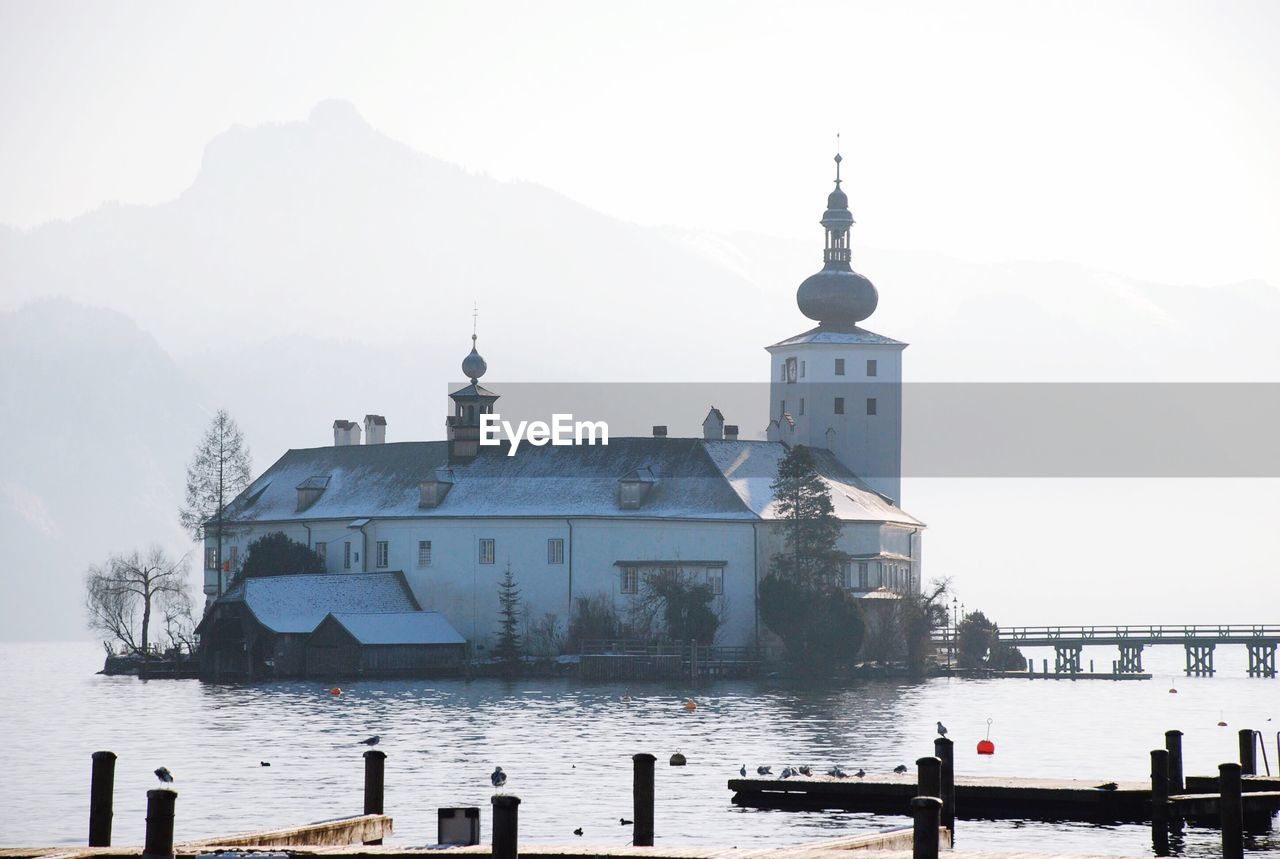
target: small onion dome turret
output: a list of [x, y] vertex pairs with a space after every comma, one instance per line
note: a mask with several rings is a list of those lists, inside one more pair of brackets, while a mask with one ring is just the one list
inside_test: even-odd
[[837, 330], [850, 330], [873, 313], [878, 305], [878, 293], [869, 279], [853, 271], [850, 264], [849, 230], [854, 221], [848, 206], [848, 195], [842, 190], [839, 170], [842, 157], [837, 153], [835, 188], [829, 195], [821, 223], [827, 233], [823, 269], [802, 282], [797, 292], [797, 304], [804, 315], [819, 322], [822, 327]]
[[461, 368], [465, 376], [475, 383], [484, 375], [487, 370], [487, 364], [476, 348], [476, 336], [474, 333], [472, 337], [473, 343], [472, 349], [462, 362]]

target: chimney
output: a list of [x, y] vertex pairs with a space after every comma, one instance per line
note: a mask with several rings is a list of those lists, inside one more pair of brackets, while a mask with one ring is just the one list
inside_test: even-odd
[[724, 425], [724, 438], [727, 440], [738, 440], [739, 430], [738, 425]]
[[352, 421], [340, 419], [334, 421], [333, 427], [334, 437], [334, 446], [360, 445], [361, 441], [361, 430], [359, 425]]
[[654, 438], [663, 438], [667, 437], [667, 425], [654, 425], [652, 429], [652, 434]]
[[367, 414], [364, 419], [364, 425], [365, 443], [369, 445], [385, 443], [386, 423], [385, 417], [381, 415]]
[[723, 438], [724, 426], [725, 426], [723, 414], [715, 407], [711, 406], [710, 410], [707, 415], [702, 424], [705, 440], [717, 440]]

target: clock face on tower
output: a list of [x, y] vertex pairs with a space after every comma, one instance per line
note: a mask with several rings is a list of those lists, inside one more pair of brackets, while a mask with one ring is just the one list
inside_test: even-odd
[[786, 359], [786, 378], [788, 383], [795, 383], [797, 380], [797, 359], [793, 357]]

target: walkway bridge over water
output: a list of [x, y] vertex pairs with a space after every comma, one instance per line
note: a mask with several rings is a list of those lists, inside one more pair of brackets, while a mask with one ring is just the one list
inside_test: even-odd
[[[1114, 670], [1117, 674], [1143, 673], [1142, 654], [1145, 647], [1160, 645], [1181, 645], [1186, 649], [1186, 676], [1213, 676], [1215, 672], [1213, 658], [1216, 645], [1242, 645], [1247, 648], [1249, 659], [1248, 676], [1272, 678], [1277, 676], [1277, 650], [1280, 645], [1280, 625], [1158, 625], [1136, 626], [1042, 626], [1000, 627], [998, 637], [1002, 643], [1020, 647], [1053, 647], [1055, 651], [1055, 672], [1069, 674], [1081, 672], [1081, 651], [1084, 646], [1115, 645], [1120, 649]], [[954, 653], [954, 629], [948, 628], [934, 631], [934, 643], [939, 648]]]

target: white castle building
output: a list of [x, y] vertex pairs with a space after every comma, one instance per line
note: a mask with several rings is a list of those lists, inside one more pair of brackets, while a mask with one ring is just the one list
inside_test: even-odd
[[800, 284], [797, 297], [800, 310], [818, 326], [770, 346], [771, 414], [758, 416], [768, 440], [742, 440], [715, 408], [707, 415], [702, 438], [648, 437], [610, 438], [607, 445], [521, 446], [515, 454], [479, 443], [480, 415], [493, 412], [500, 395], [479, 383], [487, 368], [474, 343], [461, 368], [471, 384], [453, 393], [445, 441], [387, 442], [385, 419], [366, 415], [364, 428], [350, 421], [335, 421], [333, 447], [290, 450], [254, 481], [228, 508], [223, 570], [218, 569], [212, 537], [206, 543], [205, 593], [211, 603], [225, 592], [236, 563], [252, 540], [278, 530], [318, 551], [330, 575], [400, 571], [420, 608], [441, 613], [474, 647], [490, 646], [499, 622], [498, 582], [510, 564], [530, 619], [555, 614], [566, 626], [579, 598], [603, 595], [623, 617], [649, 572], [676, 568], [710, 583], [724, 618], [717, 645], [758, 644], [757, 587], [784, 541], [770, 485], [790, 445], [809, 445], [843, 525], [839, 546], [850, 555], [844, 584], [858, 594], [919, 591], [923, 524], [900, 509], [901, 357], [905, 344], [859, 327], [878, 305], [876, 288], [850, 266], [849, 230], [853, 222], [838, 174], [821, 222], [826, 232], [824, 268]]

